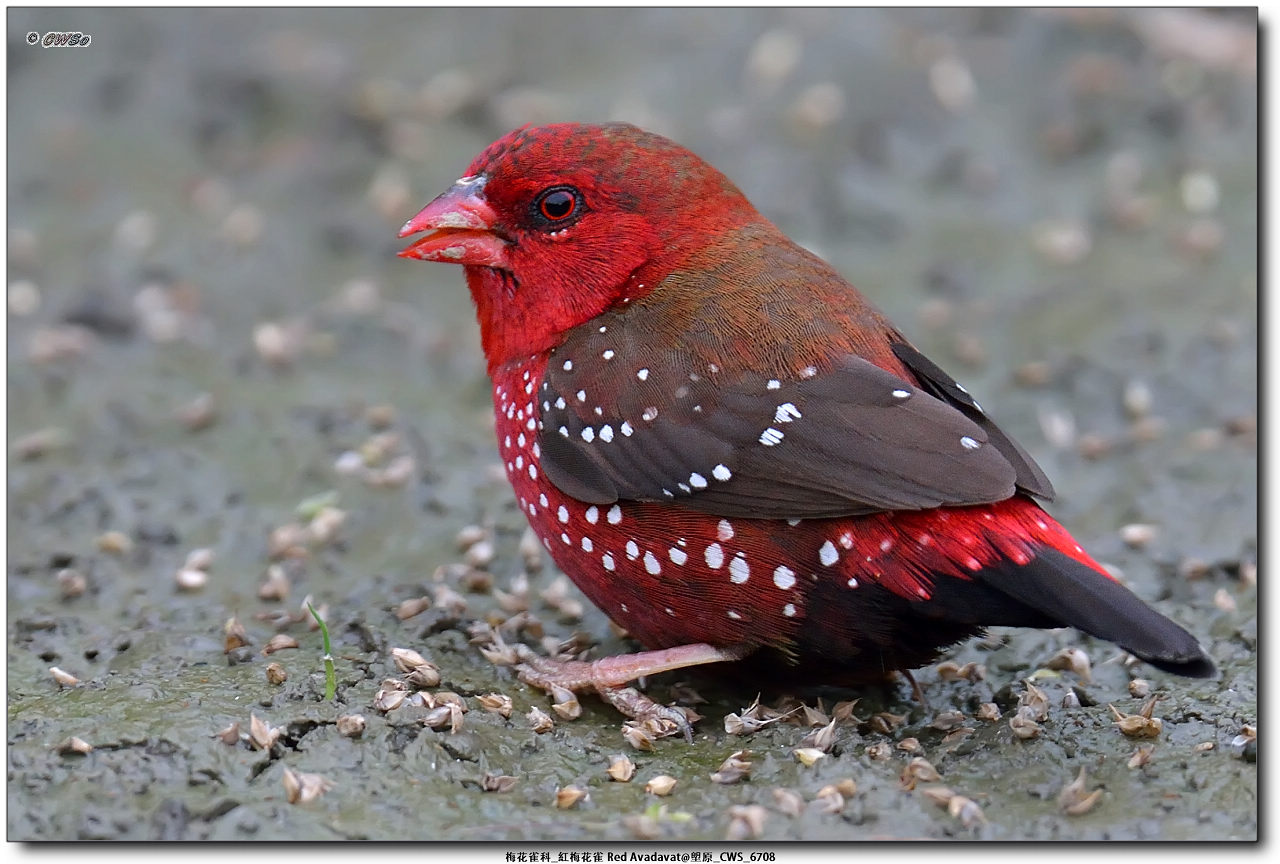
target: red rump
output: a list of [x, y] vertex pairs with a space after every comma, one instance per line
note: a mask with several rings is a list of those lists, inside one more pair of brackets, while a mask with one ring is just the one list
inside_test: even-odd
[[[408, 223], [404, 232], [433, 231], [401, 254], [462, 264], [476, 307], [494, 392], [499, 450], [521, 508], [558, 565], [589, 598], [649, 649], [664, 649], [661, 668], [746, 657], [788, 665], [796, 675], [852, 682], [927, 663], [948, 646], [990, 625], [1073, 626], [1116, 643], [1159, 668], [1186, 675], [1210, 675], [1214, 669], [1194, 638], [1119, 585], [1033, 500], [1054, 494], [1047, 477], [962, 386], [916, 350], [865, 298], [825, 263], [786, 238], [720, 173], [677, 144], [629, 126], [560, 125], [518, 130], [485, 149], [458, 183]], [[619, 705], [612, 681], [594, 684]]]

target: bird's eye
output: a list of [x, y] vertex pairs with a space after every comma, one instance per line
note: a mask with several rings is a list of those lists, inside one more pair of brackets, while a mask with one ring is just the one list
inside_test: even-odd
[[557, 186], [545, 190], [535, 199], [533, 209], [536, 219], [546, 225], [563, 225], [579, 214], [582, 208], [580, 193], [575, 188], [568, 186]]

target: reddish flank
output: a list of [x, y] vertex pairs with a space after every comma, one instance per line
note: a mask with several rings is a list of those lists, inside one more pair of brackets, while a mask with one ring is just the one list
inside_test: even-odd
[[541, 686], [593, 687], [629, 714], [681, 720], [620, 685], [637, 676], [682, 666], [747, 658], [789, 668], [791, 676], [840, 684], [869, 680], [930, 662], [947, 647], [991, 625], [1080, 628], [1177, 675], [1208, 676], [1214, 668], [1193, 637], [1120, 586], [1033, 500], [1054, 494], [1049, 481], [1026, 452], [1001, 431], [963, 387], [921, 354], [848, 282], [765, 220], [721, 173], [676, 144], [628, 125], [561, 125], [516, 130], [485, 149], [456, 184], [407, 223], [401, 236], [429, 231], [401, 255], [462, 265], [476, 307], [494, 395], [499, 450], [520, 506], [559, 567], [607, 614], [649, 649], [666, 649], [586, 664], [558, 664], [523, 653], [522, 677]]

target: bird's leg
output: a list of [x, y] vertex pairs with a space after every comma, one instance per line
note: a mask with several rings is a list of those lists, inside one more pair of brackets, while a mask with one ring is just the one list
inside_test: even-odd
[[558, 687], [578, 692], [592, 689], [623, 714], [637, 720], [653, 719], [670, 723], [691, 742], [692, 733], [688, 720], [680, 709], [660, 705], [634, 688], [623, 686], [629, 682], [645, 676], [687, 667], [742, 659], [751, 650], [747, 647], [719, 648], [701, 643], [603, 658], [593, 661], [560, 661], [537, 655], [525, 645], [514, 645], [518, 662], [515, 667], [521, 681], [549, 692]]

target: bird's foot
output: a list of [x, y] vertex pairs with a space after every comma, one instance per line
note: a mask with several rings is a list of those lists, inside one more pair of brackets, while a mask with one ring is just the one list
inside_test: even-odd
[[593, 661], [563, 661], [540, 656], [522, 644], [513, 645], [516, 661], [514, 665], [520, 680], [548, 692], [561, 688], [575, 692], [594, 691], [623, 714], [665, 734], [683, 733], [688, 741], [692, 742], [692, 731], [688, 718], [680, 708], [660, 705], [634, 688], [625, 685], [641, 677], [692, 666], [739, 660], [750, 651], [746, 648], [721, 648], [698, 643], [670, 648], [608, 657]]

